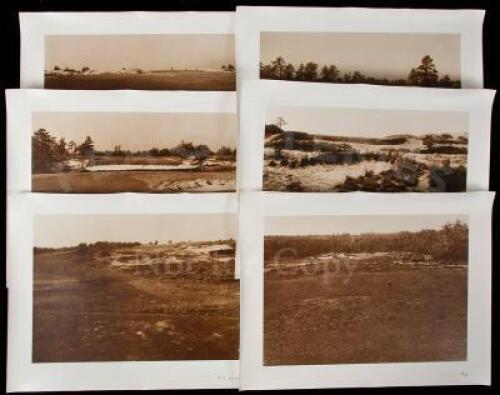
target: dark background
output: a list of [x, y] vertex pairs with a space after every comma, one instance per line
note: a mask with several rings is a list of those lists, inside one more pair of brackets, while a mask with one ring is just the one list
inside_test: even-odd
[[[19, 88], [19, 35], [18, 12], [29, 11], [178, 11], [188, 10], [209, 11], [234, 11], [237, 5], [309, 6], [334, 7], [420, 8], [439, 9], [486, 9], [486, 14], [483, 32], [484, 70], [484, 88], [500, 89], [500, 1], [490, 0], [467, 1], [463, 0], [414, 0], [316, 1], [300, 1], [296, 0], [282, 1], [228, 1], [156, 0], [86, 0], [82, 1], [60, 0], [0, 0], [1, 11], [2, 47], [1, 74], [2, 88]], [[493, 228], [493, 280], [492, 375], [492, 387], [431, 387], [409, 388], [345, 389], [304, 391], [293, 391], [298, 395], [310, 392], [325, 394], [333, 392], [337, 394], [396, 394], [402, 391], [409, 395], [416, 394], [433, 394], [446, 393], [467, 394], [472, 392], [481, 393], [500, 393], [499, 360], [499, 293], [498, 282], [499, 266], [496, 261], [500, 253], [498, 202], [496, 200], [492, 224]], [[494, 106], [492, 125], [490, 173], [490, 190], [497, 191], [499, 184], [499, 126], [499, 100], [497, 96]], [[5, 393], [6, 361], [7, 292], [4, 286], [0, 286], [0, 302], [2, 306], [0, 313], [0, 350], [2, 350], [0, 376], [0, 390]], [[0, 119], [2, 123], [2, 133], [0, 139], [0, 153], [4, 160], [0, 167], [3, 188], [5, 192], [6, 162], [4, 94], [0, 95], [2, 109]], [[205, 394], [217, 393], [236, 394], [236, 390], [206, 390], [202, 391], [182, 391], [182, 394], [196, 393]], [[0, 268], [0, 285], [5, 283], [5, 268]], [[1, 193], [1, 203], [5, 211], [5, 193]], [[1, 241], [2, 252], [5, 257], [5, 237]], [[2, 230], [5, 235], [5, 220], [2, 225]]]

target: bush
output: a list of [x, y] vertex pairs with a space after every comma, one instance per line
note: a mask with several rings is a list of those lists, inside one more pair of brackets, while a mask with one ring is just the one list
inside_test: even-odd
[[459, 154], [466, 155], [468, 151], [466, 147], [458, 146], [446, 145], [444, 146], [436, 146], [428, 147], [427, 149], [419, 150], [419, 153], [426, 154], [448, 154], [450, 155], [455, 154]]
[[266, 138], [270, 136], [280, 134], [284, 132], [283, 129], [282, 129], [276, 125], [272, 124], [266, 124], [265, 127], [265, 136]]
[[430, 170], [430, 185], [434, 191], [451, 192], [462, 192], [466, 190], [466, 178], [467, 172], [465, 167], [461, 166], [457, 168], [445, 167], [439, 167], [433, 166]]
[[286, 185], [285, 191], [290, 192], [304, 192], [304, 189], [300, 181], [295, 181]]
[[305, 157], [301, 158], [301, 159], [299, 163], [299, 167], [306, 167], [312, 164], [311, 163], [311, 162], [309, 158]]
[[271, 259], [285, 249], [293, 246], [296, 256], [300, 258], [332, 252], [357, 253], [365, 252], [369, 253], [378, 252], [392, 252], [396, 251], [430, 255], [434, 258], [451, 264], [467, 262], [468, 252], [468, 224], [458, 221], [446, 224], [440, 229], [426, 229], [412, 232], [406, 231], [391, 233], [366, 233], [357, 235], [347, 234], [340, 234], [317, 236], [265, 236], [265, 243], [264, 254], [266, 260]]

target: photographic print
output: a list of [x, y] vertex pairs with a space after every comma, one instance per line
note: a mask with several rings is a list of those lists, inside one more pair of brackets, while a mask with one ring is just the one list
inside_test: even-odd
[[31, 150], [32, 154], [31, 175], [32, 192], [72, 193], [104, 193], [127, 192], [168, 193], [185, 192], [226, 192], [235, 190], [237, 118], [234, 113], [200, 113], [182, 112], [160, 113], [125, 112], [76, 112], [49, 111], [32, 113]]
[[451, 88], [461, 88], [460, 71], [460, 34], [402, 33], [351, 33], [329, 32], [260, 32], [260, 78], [265, 79], [288, 80], [329, 83], [362, 83], [384, 85], [413, 86]]
[[269, 107], [266, 119], [264, 149], [263, 189], [269, 191], [324, 192], [364, 191], [379, 192], [428, 192], [432, 191], [451, 192], [465, 191], [467, 175], [469, 112], [443, 111], [391, 110], [288, 106], [289, 107]]
[[234, 48], [234, 34], [178, 34], [94, 35], [45, 35], [45, 58], [44, 87], [48, 89], [78, 89], [83, 90], [98, 89], [184, 90], [234, 91], [236, 87]]
[[22, 88], [37, 88], [75, 90], [114, 90], [118, 89], [151, 90], [228, 91], [236, 91], [234, 20], [234, 12], [36, 12], [23, 12], [19, 14], [21, 47], [21, 67], [20, 84]]
[[33, 283], [33, 362], [166, 361], [237, 360], [239, 343], [239, 283], [234, 278], [234, 268], [236, 215], [232, 214], [204, 214], [44, 214], [34, 216]]
[[490, 382], [491, 268], [491, 217], [494, 194], [489, 192], [401, 194], [392, 193], [312, 194], [263, 193], [258, 191], [243, 193], [240, 199], [238, 249], [241, 258], [242, 314], [240, 388], [246, 390], [301, 388], [348, 388], [398, 386], [469, 385]]
[[491, 112], [495, 92], [486, 90], [395, 87], [368, 85], [289, 83], [267, 80], [256, 80], [242, 86], [239, 144], [238, 184], [240, 189], [285, 192], [454, 192], [488, 190]]
[[345, 84], [365, 84], [446, 88], [483, 88], [482, 45], [482, 28], [485, 10], [389, 9], [354, 8], [239, 6], [237, 10], [235, 29], [236, 34], [238, 78], [240, 82], [255, 79], [265, 79]]
[[404, 362], [455, 361], [467, 360], [467, 281], [468, 259], [468, 220], [466, 216], [446, 215], [351, 215], [347, 216], [334, 216], [267, 217], [265, 224], [264, 261], [264, 365], [302, 365]]

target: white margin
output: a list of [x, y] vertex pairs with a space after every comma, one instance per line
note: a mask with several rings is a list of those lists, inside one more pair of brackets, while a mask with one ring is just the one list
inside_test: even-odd
[[[441, 194], [370, 194], [357, 192], [341, 194], [304, 194], [248, 192], [241, 195], [240, 224], [242, 267], [241, 308], [243, 313], [241, 323], [240, 390], [341, 387], [417, 386], [430, 385], [490, 385], [491, 323], [491, 215], [494, 193], [484, 192]], [[266, 216], [337, 215], [371, 215], [436, 214], [467, 214], [469, 218], [468, 322], [467, 339], [467, 361], [457, 362], [356, 364], [277, 366], [263, 366], [263, 268], [264, 220]]]

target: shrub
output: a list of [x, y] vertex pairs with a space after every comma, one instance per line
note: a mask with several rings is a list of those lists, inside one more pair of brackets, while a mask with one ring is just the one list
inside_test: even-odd
[[367, 233], [356, 235], [346, 233], [329, 235], [315, 236], [265, 236], [265, 243], [264, 254], [266, 260], [272, 259], [282, 251], [293, 245], [295, 253], [298, 258], [317, 255], [332, 252], [356, 253], [365, 252], [371, 253], [376, 252], [410, 252], [418, 254], [428, 254], [437, 259], [450, 263], [463, 263], [467, 261], [468, 251], [468, 225], [460, 221], [446, 224], [441, 229], [425, 229], [418, 231], [406, 231], [390, 233]]
[[300, 181], [294, 181], [286, 185], [285, 191], [292, 192], [304, 192], [304, 189]]
[[432, 166], [430, 170], [430, 185], [435, 191], [450, 192], [460, 192], [466, 190], [466, 171], [465, 167], [461, 166], [457, 168], [445, 167], [440, 167]]

